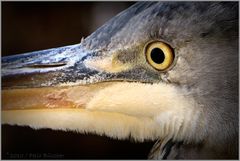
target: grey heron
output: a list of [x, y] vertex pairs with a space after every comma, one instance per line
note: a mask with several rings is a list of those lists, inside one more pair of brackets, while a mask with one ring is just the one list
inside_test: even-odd
[[2, 74], [3, 86], [2, 97], [3, 101], [2, 108], [2, 122], [6, 124], [27, 125], [35, 129], [47, 127], [53, 129], [70, 130], [94, 133], [120, 139], [126, 139], [130, 137], [137, 141], [143, 141], [147, 139], [159, 139], [148, 157], [156, 159], [173, 159], [180, 158], [184, 159], [238, 158], [238, 7], [238, 2], [139, 2], [112, 19], [93, 33], [79, 44], [59, 48], [51, 49], [2, 58]]

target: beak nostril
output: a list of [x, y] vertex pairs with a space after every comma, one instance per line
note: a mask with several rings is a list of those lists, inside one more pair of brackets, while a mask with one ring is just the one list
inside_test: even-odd
[[67, 65], [67, 63], [65, 62], [59, 62], [57, 63], [42, 64], [33, 64], [25, 66], [25, 67], [32, 68], [46, 68], [59, 67]]

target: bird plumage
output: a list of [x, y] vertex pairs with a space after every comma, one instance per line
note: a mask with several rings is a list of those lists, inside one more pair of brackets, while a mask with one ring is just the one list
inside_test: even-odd
[[[32, 87], [43, 87], [56, 85], [63, 86], [75, 85], [82, 86], [90, 83], [89, 90], [93, 89], [91, 84], [105, 82], [112, 82], [97, 90], [84, 105], [81, 110], [65, 110], [52, 112], [40, 111], [14, 113], [15, 118], [13, 119], [10, 111], [5, 111], [3, 117], [4, 123], [24, 125], [29, 125], [35, 128], [48, 127], [55, 129], [70, 129], [80, 131], [94, 132], [98, 134], [123, 139], [130, 136], [137, 141], [142, 141], [146, 139], [159, 139], [151, 153], [149, 158], [158, 159], [164, 158], [171, 159], [238, 158], [238, 2], [139, 2], [116, 16], [84, 40], [78, 45], [72, 47], [66, 54], [73, 54], [73, 58], [79, 58], [69, 64], [66, 58], [66, 66], [53, 69], [54, 73], [41, 79], [39, 84], [30, 83]], [[150, 41], [161, 41], [170, 45], [174, 49], [175, 57], [173, 65], [163, 73], [151, 67], [146, 60], [144, 50]], [[15, 76], [10, 59], [3, 60], [3, 69], [7, 69], [4, 76]], [[77, 105], [78, 101], [72, 97], [67, 87], [62, 92], [67, 95], [67, 99]], [[59, 118], [53, 117], [57, 115], [62, 116], [62, 124], [58, 126]], [[41, 119], [46, 117], [52, 119], [51, 124]], [[39, 76], [30, 74], [31, 79], [38, 80]], [[59, 59], [54, 59], [53, 63], [60, 63]], [[17, 86], [24, 82], [12, 82]], [[89, 77], [83, 74], [90, 70]], [[44, 74], [50, 70], [41, 69]], [[26, 73], [23, 69], [19, 74]], [[34, 66], [39, 65], [34, 60]], [[31, 62], [26, 67], [32, 66]], [[84, 54], [78, 56], [80, 52]], [[64, 120], [71, 120], [70, 122]]]

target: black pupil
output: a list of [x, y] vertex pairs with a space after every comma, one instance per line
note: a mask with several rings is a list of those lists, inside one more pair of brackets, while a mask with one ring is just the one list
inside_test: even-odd
[[160, 64], [164, 62], [165, 56], [165, 55], [162, 50], [158, 48], [154, 48], [151, 52], [151, 57], [154, 62], [158, 64]]

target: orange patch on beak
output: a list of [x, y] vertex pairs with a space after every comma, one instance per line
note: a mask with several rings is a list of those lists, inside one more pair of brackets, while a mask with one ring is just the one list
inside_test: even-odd
[[112, 84], [110, 83], [101, 83], [100, 85], [98, 84], [86, 85], [82, 86], [60, 87], [53, 87], [37, 88], [15, 89], [8, 89], [2, 90], [2, 110], [31, 109], [40, 109], [63, 108], [85, 108], [86, 104], [88, 103], [98, 90], [103, 88], [108, 84]]

